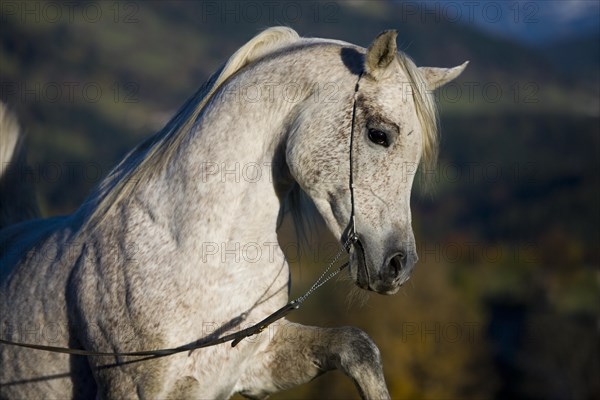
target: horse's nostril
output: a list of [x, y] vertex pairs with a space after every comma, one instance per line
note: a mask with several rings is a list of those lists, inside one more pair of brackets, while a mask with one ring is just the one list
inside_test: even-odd
[[405, 254], [403, 253], [399, 253], [391, 258], [390, 263], [390, 268], [393, 276], [396, 277], [398, 276], [402, 268], [402, 265], [405, 258]]

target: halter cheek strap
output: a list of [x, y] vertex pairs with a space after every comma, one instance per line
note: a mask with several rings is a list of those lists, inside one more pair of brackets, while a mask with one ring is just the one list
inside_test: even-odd
[[356, 227], [355, 207], [354, 184], [353, 144], [354, 140], [355, 121], [356, 117], [357, 100], [357, 96], [359, 88], [359, 84], [363, 74], [363, 72], [361, 72], [356, 83], [353, 98], [352, 114], [350, 138], [349, 151], [349, 184], [351, 207], [349, 226], [347, 230], [347, 244], [346, 251], [349, 251], [351, 246], [355, 244], [359, 240]]

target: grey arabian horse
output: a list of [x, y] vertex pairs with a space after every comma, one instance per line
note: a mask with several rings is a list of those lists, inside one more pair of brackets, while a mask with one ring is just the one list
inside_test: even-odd
[[[417, 258], [411, 224], [410, 197], [415, 165], [435, 161], [437, 119], [431, 90], [459, 76], [466, 64], [453, 68], [417, 68], [407, 56], [397, 51], [395, 30], [381, 33], [367, 49], [336, 40], [300, 37], [293, 29], [278, 27], [265, 30], [240, 48], [158, 133], [131, 151], [76, 212], [68, 216], [32, 220], [11, 225], [0, 232], [0, 284], [1, 339], [111, 353], [170, 348], [219, 336], [263, 319], [288, 302], [289, 269], [276, 232], [284, 211], [304, 204], [291, 199], [311, 199], [333, 235], [343, 243], [354, 228], [359, 240], [350, 247], [350, 277], [361, 288], [384, 294], [394, 294], [409, 277]], [[357, 327], [321, 328], [280, 321], [259, 335], [242, 340], [236, 347], [223, 344], [158, 358], [81, 356], [0, 345], [0, 397], [19, 399], [62, 398], [228, 398], [236, 392], [254, 399], [307, 382], [326, 371], [338, 368], [351, 378], [363, 398], [389, 398], [378, 350], [372, 340]], [[2, 221], [24, 221], [35, 207], [28, 204], [18, 179], [8, 179], [11, 164], [2, 162]], [[19, 161], [18, 128], [11, 116], [2, 109], [1, 138], [3, 160]], [[213, 166], [245, 168], [248, 179], [222, 179]], [[248, 247], [250, 243], [263, 245], [244, 258], [226, 253]], [[268, 174], [258, 175], [258, 166], [268, 166]], [[223, 244], [223, 248], [208, 247], [206, 243]]]

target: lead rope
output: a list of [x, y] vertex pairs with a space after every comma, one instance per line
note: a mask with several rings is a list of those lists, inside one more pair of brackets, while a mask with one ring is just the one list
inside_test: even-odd
[[337, 269], [332, 272], [326, 277], [325, 277], [327, 273], [331, 268], [338, 260], [344, 251], [348, 251], [353, 242], [354, 237], [349, 237], [344, 245], [333, 258], [328, 265], [321, 275], [317, 280], [305, 294], [294, 301], [300, 303], [304, 302], [311, 294], [331, 279], [347, 266], [348, 266], [348, 262], [345, 263]]
[[231, 346], [234, 347], [247, 337], [260, 333], [271, 324], [282, 318], [292, 311], [298, 309], [309, 296], [349, 265], [348, 261], [327, 275], [328, 271], [335, 265], [344, 251], [349, 252], [351, 247], [359, 240], [356, 229], [353, 170], [353, 145], [356, 109], [356, 98], [359, 88], [359, 83], [362, 76], [362, 71], [356, 83], [353, 98], [352, 116], [349, 152], [349, 183], [351, 206], [350, 224], [347, 238], [343, 246], [332, 259], [322, 274], [305, 294], [290, 302], [258, 323], [240, 331], [211, 340], [192, 343], [174, 348], [131, 352], [99, 352], [80, 349], [24, 343], [11, 341], [0, 338], [0, 344], [58, 353], [85, 356], [108, 356], [115, 357], [119, 356], [160, 357], [212, 346], [232, 341]]

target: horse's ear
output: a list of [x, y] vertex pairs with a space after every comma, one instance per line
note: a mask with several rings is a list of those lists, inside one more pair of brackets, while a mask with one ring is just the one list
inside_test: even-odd
[[397, 53], [397, 46], [396, 44], [397, 30], [386, 30], [377, 36], [367, 50], [365, 61], [365, 72], [375, 78], [376, 78], [380, 72], [386, 69], [395, 58]]
[[458, 66], [451, 68], [418, 67], [425, 81], [428, 90], [433, 90], [438, 88], [453, 80], [459, 76], [464, 70], [470, 61], [467, 61], [462, 64]]

